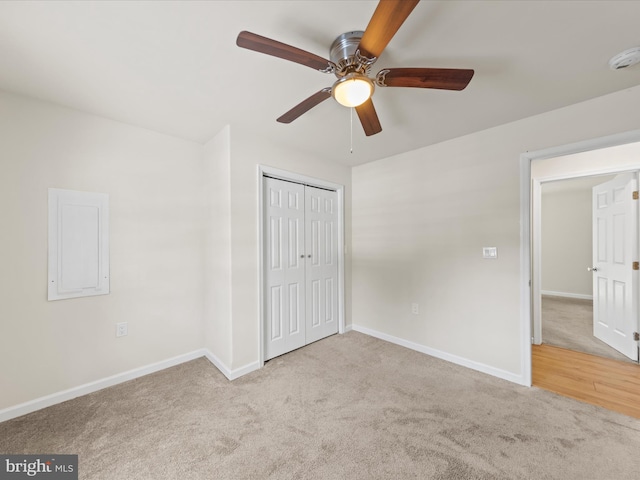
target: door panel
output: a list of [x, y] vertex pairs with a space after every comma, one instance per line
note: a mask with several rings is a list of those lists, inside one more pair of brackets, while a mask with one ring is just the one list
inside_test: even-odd
[[625, 322], [626, 300], [627, 296], [626, 287], [626, 283], [614, 280], [613, 282], [613, 326], [614, 332], [624, 335], [626, 329]]
[[633, 261], [637, 259], [637, 229], [638, 201], [633, 199], [633, 193], [637, 188], [636, 173], [625, 173], [617, 176], [611, 181], [593, 187], [593, 258], [594, 268], [593, 279], [594, 301], [594, 336], [611, 346], [633, 360], [638, 360], [637, 342], [633, 338], [633, 334], [638, 328], [638, 271], [633, 269]]
[[305, 263], [301, 257], [304, 253], [304, 186], [275, 179], [265, 178], [264, 188], [266, 203], [265, 223], [267, 227], [266, 243], [265, 248], [268, 256], [266, 264], [266, 288], [269, 293], [265, 296], [267, 304], [265, 310], [267, 316], [265, 337], [265, 359], [269, 359], [305, 345], [305, 324], [302, 320], [305, 310]]
[[311, 299], [311, 310], [310, 308], [311, 321], [310, 323], [312, 328], [316, 328], [321, 325], [320, 320], [320, 282], [316, 279], [310, 281], [311, 285], [312, 298]]
[[305, 192], [305, 202], [308, 206], [306, 213], [307, 236], [306, 240], [307, 252], [312, 256], [307, 258], [307, 285], [312, 294], [312, 299], [307, 305], [307, 317], [306, 342], [310, 343], [338, 332], [337, 280], [338, 276], [337, 261], [337, 192], [307, 186]]
[[325, 300], [325, 323], [330, 323], [334, 321], [333, 312], [334, 311], [333, 306], [335, 301], [334, 296], [334, 278], [325, 278], [325, 293], [326, 291]]
[[271, 324], [270, 333], [270, 338], [272, 342], [283, 338], [282, 333], [283, 320], [282, 299], [282, 288], [281, 284], [276, 286], [272, 286], [270, 290], [271, 291], [270, 300], [271, 309], [270, 326]]
[[289, 284], [289, 334], [292, 335], [299, 333], [301, 328], [300, 321], [300, 297], [299, 286], [296, 282], [296, 284]]

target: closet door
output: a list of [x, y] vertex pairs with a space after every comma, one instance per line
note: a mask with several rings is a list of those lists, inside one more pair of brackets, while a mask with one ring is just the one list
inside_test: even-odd
[[305, 191], [305, 250], [307, 255], [306, 262], [306, 344], [310, 343], [338, 332], [338, 252], [337, 235], [338, 229], [337, 192], [306, 186]]
[[265, 361], [305, 345], [305, 264], [307, 259], [304, 253], [305, 191], [304, 185], [264, 177], [265, 233], [265, 261], [266, 273], [265, 292], [266, 308], [265, 343]]

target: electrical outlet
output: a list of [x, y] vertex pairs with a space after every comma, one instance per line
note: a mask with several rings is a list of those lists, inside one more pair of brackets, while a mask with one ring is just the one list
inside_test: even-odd
[[116, 323], [116, 337], [126, 336], [128, 333], [128, 326], [127, 322]]
[[419, 314], [419, 304], [417, 303], [412, 303], [411, 309], [412, 313], [412, 314], [417, 315]]

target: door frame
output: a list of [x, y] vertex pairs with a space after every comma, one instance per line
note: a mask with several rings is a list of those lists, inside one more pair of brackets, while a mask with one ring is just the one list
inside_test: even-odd
[[541, 229], [542, 217], [541, 201], [542, 199], [542, 184], [553, 181], [557, 181], [605, 175], [625, 173], [640, 173], [638, 169], [631, 169], [627, 166], [620, 166], [618, 167], [607, 167], [597, 171], [588, 171], [571, 173], [541, 177], [532, 177], [532, 230], [531, 234], [532, 242], [532, 322], [533, 326], [532, 335], [532, 344], [539, 345], [542, 341], [542, 316], [541, 307], [542, 287], [541, 283], [542, 277], [542, 257], [541, 253], [542, 241]]
[[345, 258], [344, 197], [344, 185], [264, 165], [258, 165], [257, 179], [258, 185], [258, 230], [259, 238], [258, 242], [259, 274], [259, 353], [259, 359], [260, 369], [264, 366], [265, 349], [264, 344], [266, 310], [265, 283], [266, 269], [264, 268], [266, 239], [264, 224], [264, 185], [263, 178], [267, 176], [282, 180], [289, 181], [315, 187], [336, 191], [338, 199], [338, 229], [337, 233], [338, 249], [338, 334], [345, 334]]
[[[537, 250], [536, 262], [540, 257], [540, 244], [534, 244], [532, 237], [533, 230], [539, 232], [540, 224], [534, 225], [532, 215], [532, 206], [539, 212], [540, 204], [540, 177], [532, 178], [531, 163], [535, 160], [543, 160], [633, 143], [640, 142], [640, 130], [631, 131], [535, 151], [522, 153], [520, 157], [520, 283], [520, 300], [521, 361], [522, 385], [531, 386], [532, 369], [531, 346], [534, 339], [533, 311], [534, 303], [534, 287], [539, 295], [541, 284], [535, 285], [539, 278], [539, 271], [540, 265], [536, 266], [536, 278], [533, 277], [534, 269], [533, 260], [534, 246]], [[565, 174], [566, 178], [611, 173], [615, 173], [614, 167], [580, 171], [569, 174]], [[636, 169], [630, 166], [620, 167], [620, 171], [627, 171]], [[541, 305], [537, 305], [538, 314]], [[637, 166], [640, 167], [640, 159]]]

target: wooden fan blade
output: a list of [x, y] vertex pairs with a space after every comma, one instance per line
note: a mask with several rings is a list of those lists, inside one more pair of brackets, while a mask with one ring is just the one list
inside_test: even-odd
[[303, 50], [247, 31], [241, 31], [237, 38], [236, 44], [240, 47], [277, 57], [307, 66], [314, 69], [321, 71], [330, 67], [329, 61], [319, 56]]
[[383, 70], [377, 74], [376, 83], [381, 86], [398, 87], [433, 88], [438, 89], [455, 90], [459, 91], [464, 89], [468, 85], [474, 74], [474, 70], [468, 69], [417, 68], [392, 68]]
[[367, 137], [381, 132], [382, 130], [378, 117], [371, 98], [369, 98], [365, 103], [355, 108], [361, 123]]
[[370, 58], [375, 57], [379, 57], [389, 42], [412, 11], [419, 2], [419, 0], [380, 0], [380, 1], [360, 41], [359, 48], [361, 55]]
[[326, 88], [317, 92], [316, 93], [297, 105], [277, 119], [278, 122], [283, 123], [290, 123], [297, 118], [325, 100], [331, 97], [330, 89]]

